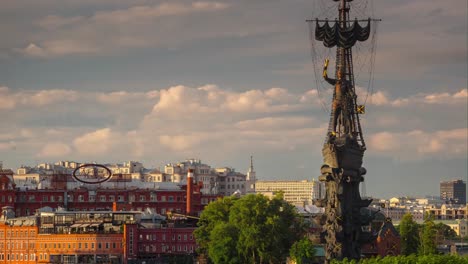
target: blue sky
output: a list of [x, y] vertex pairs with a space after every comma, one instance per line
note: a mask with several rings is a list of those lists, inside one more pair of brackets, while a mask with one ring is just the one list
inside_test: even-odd
[[[321, 106], [329, 104], [330, 90], [317, 88], [310, 52], [307, 19], [315, 17], [323, 7], [331, 6], [333, 1], [317, 0], [194, 1], [106, 0], [97, 1], [41, 0], [0, 1], [0, 33], [3, 37], [0, 47], [0, 156], [6, 168], [62, 160], [113, 162], [140, 160], [149, 168], [190, 158], [198, 158], [213, 166], [231, 166], [244, 173], [248, 169], [250, 155], [254, 156], [255, 168], [260, 179], [308, 179], [317, 177], [322, 163], [321, 151], [329, 114]], [[368, 194], [386, 197], [405, 194], [437, 194], [440, 180], [467, 178], [467, 99], [467, 2], [462, 0], [436, 1], [355, 1], [353, 7], [373, 6], [374, 15], [383, 19], [378, 28], [374, 85], [367, 101], [367, 113], [363, 117], [364, 134], [368, 147], [365, 156], [365, 166], [368, 170], [366, 185]], [[365, 97], [367, 67], [360, 70], [359, 94]], [[362, 44], [361, 49], [366, 50], [370, 45]]]

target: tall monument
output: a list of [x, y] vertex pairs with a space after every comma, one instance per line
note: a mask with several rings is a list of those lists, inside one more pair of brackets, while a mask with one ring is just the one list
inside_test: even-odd
[[350, 20], [349, 15], [351, 0], [333, 0], [336, 4], [338, 15], [336, 20], [318, 19], [307, 21], [315, 25], [314, 38], [328, 48], [336, 48], [335, 69], [335, 77], [328, 77], [328, 57], [325, 61], [322, 74], [324, 79], [333, 89], [330, 120], [325, 142], [322, 151], [324, 163], [321, 168], [320, 181], [325, 182], [326, 190], [325, 198], [314, 201], [316, 205], [325, 207], [325, 214], [322, 220], [324, 232], [326, 263], [328, 263], [333, 259], [359, 259], [361, 255], [361, 245], [373, 239], [364, 227], [369, 225], [372, 217], [365, 215], [361, 209], [368, 207], [372, 200], [368, 199], [362, 199], [359, 190], [359, 184], [365, 180], [366, 169], [362, 167], [363, 157], [366, 147], [363, 136], [359, 115], [364, 113], [364, 106], [358, 105], [354, 77], [352, 48], [357, 42], [365, 41], [369, 38], [372, 19]]

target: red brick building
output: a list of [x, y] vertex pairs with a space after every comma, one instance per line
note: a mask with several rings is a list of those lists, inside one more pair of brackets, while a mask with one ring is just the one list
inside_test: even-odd
[[362, 254], [368, 256], [380, 256], [382, 257], [390, 255], [390, 256], [399, 255], [401, 251], [401, 245], [400, 236], [398, 232], [393, 225], [390, 218], [386, 218], [384, 219], [379, 219], [375, 220], [372, 224], [372, 231], [376, 234], [377, 238], [373, 242], [363, 245], [362, 250]]

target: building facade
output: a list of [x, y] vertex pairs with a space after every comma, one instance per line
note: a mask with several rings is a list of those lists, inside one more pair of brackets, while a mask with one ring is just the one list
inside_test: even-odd
[[[167, 220], [159, 215], [132, 211], [59, 211], [41, 212], [33, 216], [15, 218], [12, 214], [11, 208], [5, 208], [4, 213], [0, 221], [0, 263], [131, 263], [136, 262], [141, 263], [145, 260], [160, 260], [172, 256], [193, 256], [197, 247], [193, 234], [195, 227], [179, 220]], [[9, 215], [4, 215], [7, 210]]]
[[442, 181], [440, 184], [440, 195], [441, 199], [446, 201], [450, 203], [459, 204], [466, 204], [466, 184], [464, 181], [460, 180], [455, 180], [451, 181]]
[[205, 194], [214, 195], [230, 196], [235, 193], [246, 194], [255, 192], [256, 173], [253, 168], [253, 162], [251, 157], [251, 164], [247, 174], [241, 173], [230, 167], [225, 167], [213, 168], [197, 159], [189, 159], [185, 161], [165, 165], [164, 171], [154, 170], [144, 176], [148, 182], [164, 182], [183, 183], [187, 181], [186, 176], [189, 169], [194, 171], [194, 181], [202, 184], [201, 193]]
[[260, 193], [269, 196], [273, 195], [278, 192], [282, 191], [284, 195], [284, 199], [289, 202], [295, 205], [299, 206], [312, 205], [312, 201], [321, 197], [324, 189], [323, 184], [314, 180], [310, 181], [304, 180], [302, 181], [257, 181], [255, 187], [256, 193]]

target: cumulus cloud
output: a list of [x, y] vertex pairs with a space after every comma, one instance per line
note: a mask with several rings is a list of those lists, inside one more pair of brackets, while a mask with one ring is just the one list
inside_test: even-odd
[[431, 104], [439, 104], [456, 103], [460, 102], [465, 103], [467, 103], [468, 95], [468, 89], [463, 89], [458, 92], [452, 94], [447, 92], [443, 93], [435, 93], [424, 96], [424, 102]]
[[53, 142], [45, 145], [37, 155], [38, 157], [45, 158], [52, 158], [50, 157], [58, 158], [65, 157], [70, 154], [72, 150], [71, 147], [64, 143], [58, 142]]
[[55, 89], [53, 90], [44, 90], [30, 94], [30, 95], [21, 96], [19, 99], [23, 105], [28, 105], [43, 106], [52, 104], [58, 102], [72, 102], [77, 100], [79, 96], [76, 91], [66, 90], [61, 90]]
[[273, 88], [266, 90], [250, 90], [243, 92], [238, 92], [223, 90], [213, 85], [208, 85], [197, 88], [193, 88], [185, 86], [176, 86], [161, 90], [159, 100], [153, 107], [153, 114], [162, 113], [173, 115], [196, 113], [224, 112], [245, 113], [262, 112], [260, 113], [285, 112], [300, 109], [305, 100], [300, 101], [305, 95], [292, 94], [288, 90], [281, 88]]
[[468, 149], [468, 128], [456, 128], [458, 129], [442, 130], [433, 132], [429, 132], [418, 130], [414, 130], [406, 132], [381, 132], [371, 135], [368, 141], [369, 146], [368, 148], [370, 152], [381, 155], [409, 159], [423, 159], [429, 157], [437, 157], [443, 159], [455, 157], [466, 157]]
[[112, 105], [122, 103], [130, 104], [135, 103], [141, 103], [154, 100], [159, 97], [159, 91], [155, 90], [146, 92], [120, 91], [112, 92], [84, 92], [76, 90], [53, 89], [36, 91], [30, 90], [23, 90], [15, 91], [4, 86], [0, 88], [0, 110], [7, 110], [12, 109], [18, 106], [29, 107], [41, 107], [54, 104], [57, 105], [59, 104], [72, 105], [80, 100], [80, 104], [90, 103], [94, 104], [99, 103]]
[[87, 133], [76, 138], [73, 142], [74, 148], [81, 154], [94, 156], [98, 155], [102, 155], [108, 153], [111, 149], [113, 143], [115, 143], [114, 139], [115, 135], [113, 135], [110, 128], [104, 128], [91, 132]]
[[[264, 90], [253, 89], [244, 91], [233, 91], [211, 84], [194, 88], [180, 85], [146, 92], [117, 91], [113, 92], [85, 92], [69, 90], [13, 91], [5, 87], [0, 88], [0, 95], [12, 98], [19, 107], [6, 110], [17, 116], [30, 116], [29, 120], [39, 120], [41, 126], [23, 126], [14, 133], [6, 130], [0, 131], [1, 148], [5, 151], [21, 144], [22, 148], [30, 149], [34, 157], [53, 158], [62, 155], [77, 158], [118, 157], [122, 159], [155, 156], [161, 157], [168, 153], [178, 153], [184, 156], [209, 156], [221, 149], [235, 153], [245, 152], [253, 148], [264, 151], [295, 151], [302, 148], [320, 148], [328, 126], [328, 115], [320, 109], [318, 93], [314, 90], [296, 93], [284, 88], [277, 87]], [[466, 140], [462, 137], [466, 130], [445, 126], [428, 128], [421, 125], [431, 121], [414, 116], [405, 123], [391, 96], [385, 93], [375, 92], [374, 109], [362, 117], [370, 152], [380, 155], [392, 156], [405, 155], [414, 158], [441, 156], [453, 157], [465, 155]], [[56, 112], [67, 111], [62, 127], [44, 127], [40, 119], [51, 104], [55, 105]], [[426, 106], [421, 108], [426, 112], [439, 106], [426, 98], [429, 94], [418, 94], [399, 99], [411, 102], [404, 111], [415, 111], [420, 103]], [[88, 112], [92, 116], [100, 115], [104, 120], [92, 125], [85, 122], [80, 125], [70, 125], [68, 117]], [[466, 90], [462, 89], [439, 97], [449, 100], [466, 100]], [[447, 112], [453, 112], [463, 104], [452, 103], [447, 105]]]
[[466, 104], [468, 97], [468, 90], [465, 88], [455, 92], [433, 93], [429, 94], [425, 93], [420, 93], [410, 96], [406, 98], [399, 98], [393, 99], [385, 92], [381, 91], [377, 91], [369, 94], [361, 87], [357, 87], [356, 90], [357, 94], [360, 101], [367, 100], [366, 102], [372, 105], [381, 106], [391, 106], [396, 107], [407, 106], [410, 104], [419, 104], [417, 105], [426, 104]]

